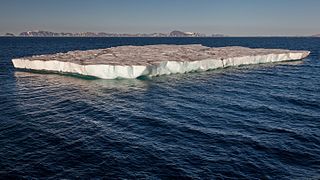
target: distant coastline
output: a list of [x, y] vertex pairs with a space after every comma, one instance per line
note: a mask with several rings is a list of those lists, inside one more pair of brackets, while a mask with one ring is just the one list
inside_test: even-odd
[[11, 33], [6, 33], [0, 36], [11, 37], [226, 37], [226, 35], [222, 34], [217, 34], [207, 35], [202, 33], [194, 32], [188, 32], [178, 31], [176, 30], [169, 33], [138, 33], [134, 34], [124, 33], [111, 33], [101, 32], [97, 33], [93, 32], [77, 32], [73, 33], [67, 32], [55, 32], [39, 30], [35, 30], [37, 31], [30, 31], [22, 32], [16, 35], [17, 34]]
[[56, 32], [40, 30], [37, 30], [33, 31], [28, 31], [22, 32], [18, 34], [10, 33], [0, 34], [0, 37], [320, 37], [320, 34], [300, 36], [279, 35], [261, 36], [231, 36], [223, 34], [214, 34], [208, 35], [203, 33], [195, 32], [185, 32], [176, 30], [169, 33], [119, 33], [115, 33], [97, 32], [99, 33], [91, 32]]

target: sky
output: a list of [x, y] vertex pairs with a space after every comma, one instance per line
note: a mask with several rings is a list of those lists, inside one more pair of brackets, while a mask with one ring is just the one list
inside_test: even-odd
[[88, 31], [95, 32], [129, 33], [137, 33], [168, 32], [175, 30], [198, 32], [209, 34], [219, 33], [232, 36], [290, 36], [311, 35], [320, 33], [320, 0], [0, 0], [0, 35], [8, 32], [19, 33], [23, 31], [36, 30], [45, 30], [57, 32], [84, 32]]

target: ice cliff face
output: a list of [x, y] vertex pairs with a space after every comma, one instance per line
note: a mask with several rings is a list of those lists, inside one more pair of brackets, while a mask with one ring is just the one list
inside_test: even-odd
[[294, 51], [274, 49], [254, 49], [238, 47], [211, 48], [199, 45], [153, 45], [149, 46], [123, 46], [112, 48], [84, 51], [73, 51], [66, 53], [60, 53], [52, 55], [44, 55], [15, 59], [11, 60], [16, 68], [36, 70], [42, 70], [67, 73], [73, 73], [90, 76], [93, 76], [104, 79], [129, 78], [136, 78], [142, 76], [155, 76], [179, 73], [184, 73], [196, 71], [205, 71], [220, 68], [243, 65], [276, 62], [302, 59], [308, 56], [310, 52], [306, 51]]

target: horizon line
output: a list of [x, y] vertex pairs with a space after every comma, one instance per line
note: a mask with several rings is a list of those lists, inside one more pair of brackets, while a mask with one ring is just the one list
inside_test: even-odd
[[[169, 34], [172, 32], [177, 31], [185, 33], [193, 33], [197, 34], [204, 35], [203, 37], [211, 37], [214, 35], [221, 35], [224, 37], [320, 37], [320, 33], [313, 34], [309, 35], [303, 34], [305, 35], [287, 35], [283, 34], [273, 35], [266, 35], [268, 34], [262, 35], [231, 35], [220, 33], [209, 33], [195, 32], [189, 31], [175, 30], [164, 32], [148, 32], [150, 33], [144, 32], [137, 32], [133, 33], [123, 32], [116, 32], [96, 31], [80, 31], [76, 32], [64, 31], [56, 32], [58, 31], [44, 30], [28, 30], [20, 32], [16, 33], [10, 32], [5, 32], [2, 34], [0, 34], [0, 37], [76, 37], [74, 36], [27, 36], [21, 35], [22, 33], [29, 32], [41, 32], [62, 33], [69, 33], [73, 34], [82, 33], [92, 33], [96, 34], [101, 33], [111, 34], [118, 35], [142, 35], [161, 34]], [[15, 35], [13, 36], [9, 36], [8, 34]], [[127, 37], [125, 36], [118, 36], [121, 37]], [[90, 36], [83, 36], [86, 37], [90, 37]], [[91, 37], [95, 37], [96, 36], [92, 36]]]

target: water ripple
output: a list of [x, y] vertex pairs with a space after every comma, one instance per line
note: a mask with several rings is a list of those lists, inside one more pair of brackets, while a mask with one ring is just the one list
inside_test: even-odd
[[[0, 132], [0, 179], [86, 179], [91, 178], [104, 179], [234, 179], [320, 179], [320, 167], [320, 104], [320, 63], [319, 59], [320, 39], [306, 38], [191, 38], [184, 39], [166, 38], [54, 38], [50, 39], [32, 38], [0, 38]], [[74, 76], [17, 71], [13, 69], [10, 58], [36, 54], [44, 54], [71, 50], [100, 48], [127, 44], [138, 45], [158, 43], [176, 44], [199, 43], [209, 46], [241, 45], [255, 47], [299, 49], [312, 50], [311, 56], [301, 61], [237, 67], [205, 72], [156, 77], [144, 80], [105, 80], [81, 78]]]

